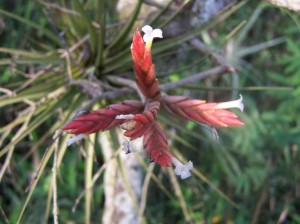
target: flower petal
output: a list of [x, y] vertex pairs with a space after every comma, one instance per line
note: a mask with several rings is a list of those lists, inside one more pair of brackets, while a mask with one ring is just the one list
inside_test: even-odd
[[237, 108], [241, 110], [243, 113], [244, 108], [243, 99], [242, 95], [240, 93], [240, 99], [232, 101], [227, 102], [219, 103], [215, 106], [215, 109], [222, 109]]
[[143, 38], [144, 42], [149, 43], [147, 42], [152, 42], [153, 41], [153, 37], [152, 34], [144, 34]]
[[134, 115], [132, 114], [122, 114], [118, 115], [114, 118], [117, 119], [133, 119], [134, 117]]
[[152, 34], [153, 38], [157, 37], [158, 38], [163, 38], [162, 34], [162, 30], [157, 28], [153, 30]]
[[174, 156], [171, 160], [173, 164], [175, 167], [174, 173], [178, 176], [182, 177], [181, 178], [181, 179], [185, 179], [191, 176], [191, 172], [189, 171], [193, 168], [193, 164], [190, 160], [186, 165], [182, 164], [179, 160], [177, 160]]
[[142, 27], [142, 31], [146, 34], [151, 33], [153, 32], [153, 28], [149, 25], [146, 25]]
[[154, 38], [160, 38], [164, 37], [162, 35], [162, 30], [158, 28], [154, 29], [150, 26], [149, 25], [145, 25], [142, 29], [143, 32], [145, 33], [143, 37], [144, 42], [149, 43], [149, 47], [151, 47], [151, 44]]

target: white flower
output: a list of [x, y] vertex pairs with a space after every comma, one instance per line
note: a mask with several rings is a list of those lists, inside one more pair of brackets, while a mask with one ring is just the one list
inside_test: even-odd
[[219, 136], [216, 128], [215, 127], [211, 127], [211, 129], [214, 139], [217, 140], [219, 139]]
[[121, 114], [119, 115], [118, 115], [114, 118], [117, 119], [122, 119], [127, 120], [127, 121], [119, 125], [123, 130], [131, 130], [133, 129], [135, 125], [135, 121], [131, 119], [135, 118], [134, 117], [134, 115], [132, 114]]
[[70, 138], [66, 141], [67, 146], [69, 146], [75, 142], [76, 142], [84, 138], [84, 135], [82, 134], [78, 134], [80, 135], [76, 135]]
[[233, 108], [237, 108], [241, 110], [243, 113], [244, 108], [243, 99], [242, 95], [240, 93], [240, 99], [232, 101], [227, 102], [219, 103], [215, 106], [215, 109], [224, 109]]
[[175, 168], [174, 172], [176, 175], [181, 177], [181, 179], [185, 179], [191, 176], [191, 172], [190, 171], [193, 167], [193, 163], [190, 161], [185, 165], [178, 160], [174, 157], [171, 159], [173, 166], [174, 164]]
[[154, 29], [150, 26], [148, 25], [144, 25], [146, 26], [142, 27], [142, 31], [145, 33], [143, 37], [144, 42], [149, 43], [151, 48], [151, 44], [154, 38], [163, 38], [162, 34], [162, 30], [158, 28]]
[[117, 119], [133, 119], [134, 117], [134, 115], [132, 114], [122, 114], [118, 115], [114, 118]]
[[124, 140], [122, 143], [122, 150], [126, 152], [126, 154], [133, 152], [141, 152], [145, 151], [143, 149], [143, 138], [139, 138], [131, 141], [129, 140]]
[[130, 141], [125, 140], [122, 144], [123, 148], [122, 146], [122, 150], [126, 152], [126, 154], [127, 154], [133, 151], [131, 145], [130, 146]]

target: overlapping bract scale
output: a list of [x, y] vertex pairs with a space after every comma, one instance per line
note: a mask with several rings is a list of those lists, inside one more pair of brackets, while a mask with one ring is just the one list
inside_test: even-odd
[[133, 40], [131, 48], [131, 52], [134, 65], [134, 67], [136, 82], [139, 88], [143, 94], [147, 99], [152, 99], [156, 100], [160, 98], [160, 92], [158, 86], [158, 81], [156, 77], [155, 66], [152, 62], [151, 49], [152, 48], [146, 48], [145, 44], [138, 28], [137, 29], [133, 38]]
[[162, 98], [162, 102], [165, 108], [170, 112], [182, 118], [196, 121], [200, 123], [221, 127], [236, 126], [241, 126], [245, 124], [240, 120], [238, 118], [234, 113], [228, 110], [222, 109], [217, 108], [218, 103], [206, 103], [206, 101], [191, 99], [187, 97], [181, 96], [165, 96]]
[[144, 136], [143, 143], [144, 147], [146, 150], [147, 155], [150, 157], [151, 161], [155, 162], [164, 167], [170, 167], [172, 164], [171, 159], [173, 156], [170, 151], [168, 145], [167, 138], [165, 134], [158, 124], [154, 120], [154, 122], [150, 129], [148, 129]]
[[125, 121], [121, 119], [115, 119], [116, 116], [122, 114], [133, 114], [142, 113], [144, 105], [140, 101], [130, 100], [126, 100], [119, 104], [114, 104], [110, 105], [105, 108], [97, 110], [92, 111], [75, 118], [69, 123], [63, 127], [63, 130], [68, 130], [68, 133], [73, 134], [89, 134], [94, 133], [100, 131], [108, 130], [123, 123]]
[[134, 122], [134, 126], [130, 130], [126, 130], [124, 134], [126, 137], [130, 137], [130, 140], [133, 140], [137, 138], [141, 137], [150, 129], [156, 118], [158, 111], [160, 107], [160, 103], [157, 101], [147, 102], [144, 112], [141, 114], [136, 114], [132, 120], [128, 121], [129, 122]]

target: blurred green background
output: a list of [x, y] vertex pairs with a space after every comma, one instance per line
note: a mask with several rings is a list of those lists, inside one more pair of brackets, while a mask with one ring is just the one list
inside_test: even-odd
[[[68, 136], [64, 134], [56, 142], [52, 140], [55, 133], [81, 109], [95, 109], [127, 99], [138, 99], [138, 95], [121, 84], [110, 81], [109, 76], [134, 79], [129, 45], [135, 28], [150, 24], [163, 30], [164, 38], [153, 43], [153, 58], [160, 84], [175, 82], [219, 65], [231, 65], [236, 70], [223, 74], [218, 74], [167, 92], [171, 94], [185, 95], [210, 101], [226, 101], [237, 98], [239, 93], [244, 96], [245, 112], [238, 114], [245, 123], [244, 127], [218, 129], [220, 139], [215, 140], [209, 129], [196, 123], [179, 120], [162, 112], [158, 119], [170, 139], [170, 149], [173, 153], [194, 163], [194, 175], [185, 181], [173, 180], [167, 169], [156, 165], [147, 188], [145, 211], [141, 215], [144, 223], [300, 223], [300, 154], [299, 150], [300, 138], [300, 62], [300, 16], [295, 12], [260, 1], [227, 1], [232, 3], [219, 9], [217, 15], [204, 19], [200, 6], [196, 8], [194, 1], [167, 1], [150, 7], [152, 1], [140, 1], [132, 6], [127, 3], [118, 10], [118, 1], [66, 0], [46, 1], [10, 1], [0, 0], [0, 7], [0, 154], [0, 223], [53, 223], [52, 208], [53, 189], [59, 211], [58, 219], [62, 223], [101, 223], [105, 204], [103, 174], [92, 183], [94, 176], [105, 163], [103, 156], [102, 144], [97, 136], [86, 142], [80, 147], [75, 145], [66, 150], [65, 141]], [[191, 43], [192, 38], [199, 40], [208, 48], [202, 52]], [[55, 186], [52, 170], [56, 151], [57, 153], [57, 173]], [[149, 161], [145, 158], [142, 173], [146, 174]], [[94, 152], [92, 159], [84, 155], [91, 148]], [[92, 191], [83, 190], [91, 182]], [[86, 198], [76, 201], [80, 195]]]

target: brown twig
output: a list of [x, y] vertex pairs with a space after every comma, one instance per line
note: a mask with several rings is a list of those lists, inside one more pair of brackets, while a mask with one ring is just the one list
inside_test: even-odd
[[107, 79], [115, 84], [117, 84], [125, 86], [135, 90], [138, 94], [142, 102], [145, 102], [145, 98], [144, 96], [138, 87], [135, 81], [128, 79], [123, 78], [114, 76], [107, 76]]
[[[64, 48], [61, 55], [63, 56], [60, 56], [66, 58], [67, 63], [70, 68], [70, 58], [76, 66], [83, 72], [85, 72], [85, 68], [82, 67], [76, 59], [75, 57], [70, 50], [70, 49], [64, 36], [64, 31], [60, 32], [54, 22], [53, 22], [54, 20], [52, 16], [49, 12], [45, 11], [45, 13], [48, 19], [49, 23], [51, 27], [58, 36], [63, 47]], [[82, 44], [80, 41], [83, 40], [84, 42], [86, 37], [84, 37], [84, 40], [80, 39], [79, 44]], [[69, 79], [72, 78], [69, 73], [67, 78]], [[67, 70], [69, 70], [68, 68]]]
[[90, 81], [83, 79], [79, 79], [81, 80], [70, 80], [70, 85], [73, 85], [78, 86], [82, 89], [82, 93], [83, 92], [89, 96], [93, 98], [94, 98], [102, 94], [102, 90], [101, 85], [95, 82]]
[[133, 93], [134, 91], [133, 89], [127, 88], [126, 87], [124, 88], [118, 89], [99, 94], [99, 95], [92, 99], [84, 106], [79, 110], [89, 110], [93, 104], [98, 101], [104, 99], [114, 99], [125, 95], [126, 94]]
[[285, 208], [281, 213], [277, 223], [279, 224], [283, 224], [287, 222], [287, 220], [289, 213], [289, 209], [287, 208]]
[[251, 224], [253, 224], [257, 223], [262, 210], [262, 207], [267, 200], [268, 196], [267, 188], [268, 186], [266, 183], [262, 190], [258, 201], [255, 208], [253, 216], [251, 222]]
[[144, 3], [150, 6], [153, 6], [159, 9], [162, 9], [164, 7], [162, 5], [157, 2], [153, 0], [144, 0]]
[[199, 73], [180, 80], [176, 82], [173, 82], [162, 85], [160, 87], [161, 90], [166, 91], [180, 87], [184, 85], [192, 83], [197, 82], [209, 76], [213, 76], [212, 75], [224, 73], [228, 71], [228, 67], [226, 66], [218, 66], [209, 70], [202, 72]]
[[[191, 76], [183, 79], [176, 82], [168, 83], [160, 86], [161, 91], [166, 91], [180, 87], [187, 84], [199, 81], [207, 77], [212, 75], [224, 73], [228, 71], [228, 67], [226, 66], [218, 66], [211, 69]], [[114, 90], [102, 93], [98, 95], [92, 99], [85, 105], [83, 109], [88, 109], [96, 102], [102, 99], [114, 99], [122, 96], [125, 94], [129, 94], [133, 93], [135, 89], [133, 88], [124, 87], [124, 88]], [[123, 79], [125, 78], [114, 77], [114, 81], [120, 83], [118, 84], [122, 84], [118, 81], [122, 81], [123, 86], [125, 82], [129, 82], [132, 84], [133, 80]]]
[[[54, 141], [55, 146], [54, 151], [54, 155], [52, 171], [52, 180], [53, 198], [53, 208], [52, 210], [54, 223], [56, 224], [60, 223], [58, 221], [58, 216], [59, 210], [58, 205], [57, 184], [57, 166], [58, 148], [58, 138], [55, 138], [55, 143]], [[55, 135], [56, 136], [60, 135], [59, 134], [59, 131], [57, 131]]]
[[2, 220], [4, 220], [5, 224], [9, 224], [10, 223], [4, 211], [0, 205], [0, 213], [2, 217]]
[[213, 50], [206, 45], [200, 40], [199, 39], [194, 37], [190, 40], [189, 41], [190, 45], [194, 47], [194, 48], [202, 53], [208, 54], [212, 56], [215, 61], [220, 65], [227, 66], [229, 71], [229, 69], [232, 70], [233, 73], [235, 69], [231, 66], [229, 64], [224, 56], [220, 54], [213, 52]]
[[40, 0], [36, 1], [41, 4], [50, 9], [54, 9], [59, 11], [63, 13], [66, 13], [71, 14], [75, 16], [79, 16], [81, 15], [77, 12], [67, 8], [65, 8], [60, 5], [56, 3], [52, 3]]
[[280, 7], [284, 7], [290, 10], [297, 11], [295, 12], [300, 12], [300, 5], [298, 1], [281, 0], [268, 0], [270, 3]]

